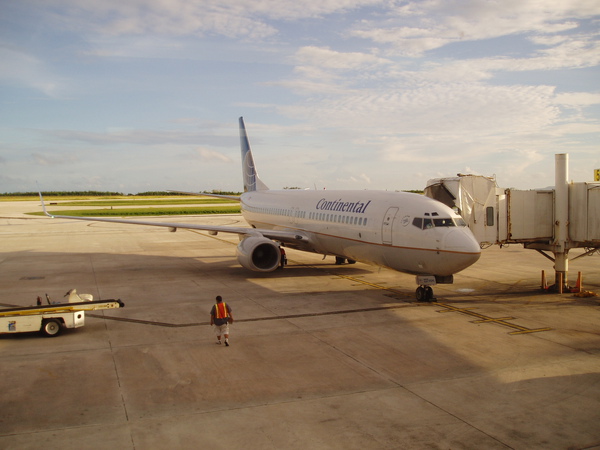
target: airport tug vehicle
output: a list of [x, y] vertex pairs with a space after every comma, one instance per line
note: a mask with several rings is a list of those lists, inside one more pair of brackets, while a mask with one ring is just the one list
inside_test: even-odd
[[[39, 331], [44, 335], [50, 337], [58, 336], [64, 328], [77, 328], [85, 325], [85, 311], [121, 308], [125, 306], [121, 299], [93, 300], [42, 305], [38, 296], [38, 305], [34, 306], [0, 309], [0, 334], [7, 334]], [[90, 298], [90, 294], [81, 294], [81, 299], [85, 297]], [[49, 304], [50, 298], [46, 295]], [[70, 295], [69, 300], [74, 298]]]

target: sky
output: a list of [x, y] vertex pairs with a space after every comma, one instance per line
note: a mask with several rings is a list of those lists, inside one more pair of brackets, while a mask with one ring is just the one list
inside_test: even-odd
[[238, 120], [243, 115], [260, 178], [271, 188], [422, 190], [429, 179], [467, 174], [495, 176], [499, 187], [522, 189], [542, 188], [554, 185], [555, 154], [569, 153], [569, 178], [576, 182], [593, 181], [593, 170], [600, 166], [600, 3], [596, 0], [252, 0], [0, 0], [0, 193], [32, 191], [67, 191], [93, 190], [134, 193], [158, 190], [242, 190]]

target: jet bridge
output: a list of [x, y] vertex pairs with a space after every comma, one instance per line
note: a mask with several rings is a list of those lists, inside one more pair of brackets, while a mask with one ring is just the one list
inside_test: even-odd
[[551, 188], [532, 190], [507, 189], [498, 187], [494, 177], [459, 174], [455, 177], [429, 180], [424, 194], [458, 210], [483, 248], [494, 244], [501, 245], [516, 243], [537, 251], [555, 263], [555, 289], [561, 292], [568, 288], [568, 251], [573, 248], [586, 248], [585, 252], [578, 257], [600, 252], [600, 182], [568, 183], [568, 154], [556, 154], [555, 159], [555, 186]]

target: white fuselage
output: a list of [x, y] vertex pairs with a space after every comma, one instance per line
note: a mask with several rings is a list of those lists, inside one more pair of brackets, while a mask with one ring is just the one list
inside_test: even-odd
[[307, 238], [296, 245], [285, 242], [287, 246], [323, 254], [329, 254], [367, 263], [374, 264], [413, 274], [448, 276], [464, 269], [477, 261], [480, 255], [480, 247], [460, 216], [442, 203], [417, 194], [381, 191], [258, 190], [244, 193], [241, 198], [242, 213], [249, 224], [255, 228], [298, 232]]

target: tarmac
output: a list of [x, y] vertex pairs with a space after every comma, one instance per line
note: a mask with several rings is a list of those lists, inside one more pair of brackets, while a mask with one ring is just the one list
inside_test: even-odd
[[[553, 280], [553, 263], [536, 252], [517, 246], [487, 248], [476, 264], [455, 276], [455, 284], [434, 286], [435, 302], [417, 303], [414, 276], [362, 264], [334, 266], [334, 258], [288, 250], [288, 267], [265, 275], [243, 269], [234, 257], [238, 236], [179, 230], [173, 233], [161, 228], [25, 216], [23, 212], [40, 210], [39, 202], [0, 202], [0, 304], [29, 306], [46, 293], [57, 301], [71, 288], [94, 295], [94, 300], [120, 298], [126, 307], [86, 314], [86, 325], [47, 339], [36, 333], [1, 334], [0, 449], [138, 449], [583, 449], [600, 448], [600, 298], [551, 293], [540, 289], [542, 269]], [[208, 315], [217, 294], [233, 308], [230, 346], [217, 345]], [[600, 294], [600, 254], [570, 260], [569, 284], [582, 272], [583, 289]], [[240, 215], [171, 217], [175, 221], [244, 226]], [[573, 249], [571, 259], [583, 252]]]

